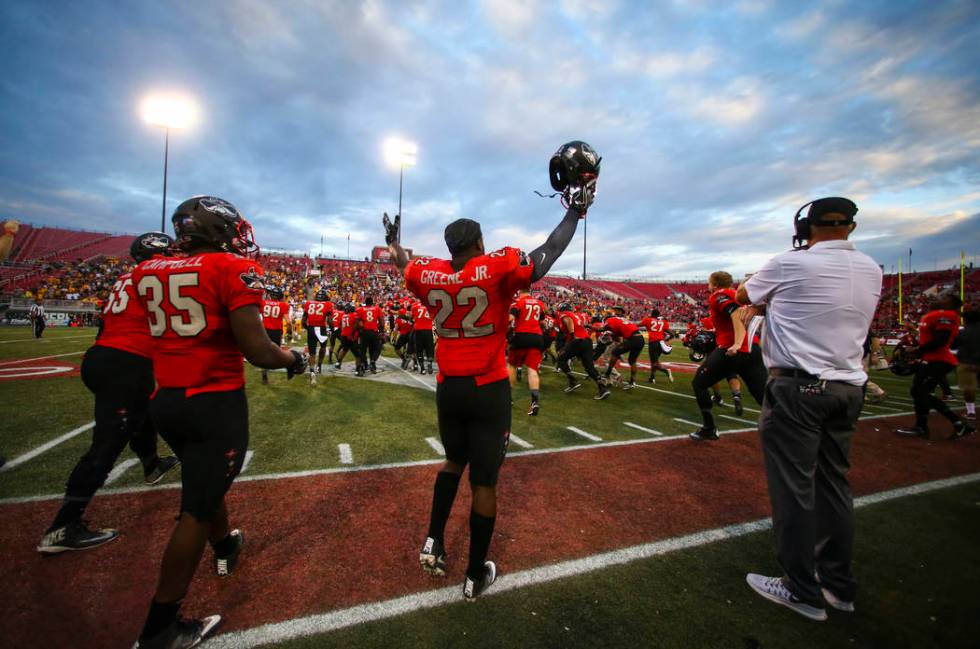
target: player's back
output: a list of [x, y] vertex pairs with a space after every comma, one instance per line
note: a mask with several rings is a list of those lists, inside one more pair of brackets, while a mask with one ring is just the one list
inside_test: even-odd
[[260, 267], [255, 261], [228, 253], [207, 253], [180, 258], [157, 258], [141, 263], [134, 272], [134, 281], [141, 301], [147, 311], [150, 333], [154, 340], [154, 373], [161, 388], [188, 388], [188, 397], [195, 393], [237, 389], [244, 385], [243, 358], [231, 331], [229, 316], [232, 311], [248, 305], [261, 306], [264, 287]]
[[515, 316], [515, 332], [520, 333], [542, 334], [542, 315], [544, 311], [544, 305], [540, 300], [528, 295], [523, 295], [514, 304], [512, 310], [517, 312]]
[[118, 277], [103, 308], [102, 325], [95, 344], [113, 348], [150, 358], [153, 351], [153, 341], [148, 327], [146, 311], [136, 293], [132, 273], [124, 273]]

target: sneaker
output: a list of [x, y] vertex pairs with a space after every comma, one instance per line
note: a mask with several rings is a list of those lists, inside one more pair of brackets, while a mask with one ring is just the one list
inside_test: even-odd
[[603, 400], [609, 397], [611, 393], [609, 387], [606, 385], [600, 385], [597, 394], [592, 398], [595, 400]]
[[975, 428], [967, 423], [966, 421], [962, 419], [953, 424], [953, 433], [947, 437], [947, 440], [953, 440], [961, 438], [971, 434], [975, 432]]
[[463, 594], [464, 598], [467, 602], [472, 602], [495, 582], [497, 575], [495, 563], [491, 561], [486, 561], [484, 565], [484, 572], [479, 580], [475, 581], [467, 577], [464, 582]]
[[37, 548], [37, 552], [48, 555], [61, 553], [67, 551], [85, 550], [97, 547], [118, 538], [119, 534], [116, 529], [106, 529], [90, 530], [85, 521], [80, 520], [53, 530], [45, 534]]
[[839, 598], [825, 588], [821, 588], [822, 595], [827, 603], [829, 605], [835, 609], [846, 612], [854, 612], [855, 610], [854, 603], [850, 601], [846, 601]]
[[740, 396], [733, 398], [735, 416], [740, 417], [744, 414], [744, 409], [742, 404], [742, 400]]
[[372, 362], [370, 365], [370, 370], [371, 374], [377, 374], [377, 371], [376, 364]]
[[712, 400], [716, 405], [720, 406], [724, 405], [723, 399], [720, 393], [712, 396]]
[[810, 619], [817, 621], [825, 621], [828, 617], [825, 609], [804, 603], [792, 593], [788, 589], [780, 577], [768, 577], [761, 575], [750, 573], [746, 575], [746, 582], [758, 594], [771, 601], [784, 606]]
[[431, 537], [427, 537], [423, 546], [420, 552], [419, 559], [422, 569], [431, 576], [446, 576], [446, 557], [443, 543]]
[[582, 384], [577, 382], [573, 384], [571, 384], [564, 389], [565, 394], [566, 393], [570, 393], [581, 388]]
[[164, 476], [169, 471], [180, 464], [180, 460], [175, 456], [166, 456], [158, 458], [155, 468], [147, 472], [144, 468], [144, 480], [146, 484], [151, 485], [157, 484]]
[[340, 370], [342, 366], [341, 362], [336, 362], [334, 365], [335, 369]]
[[909, 427], [901, 427], [895, 430], [897, 434], [909, 437], [919, 437], [928, 438], [929, 434], [927, 430], [918, 426], [913, 426]]
[[648, 383], [655, 384], [656, 384], [656, 380], [654, 376], [652, 374], [648, 379]]
[[221, 619], [220, 615], [213, 615], [200, 620], [179, 618], [160, 633], [154, 636], [146, 638], [139, 638], [132, 649], [189, 649], [198, 645], [208, 637], [220, 623]]
[[317, 365], [316, 370], [316, 374], [320, 375], [321, 373], [322, 375], [322, 363], [321, 363]]
[[527, 413], [530, 416], [537, 416], [539, 411], [540, 406], [538, 402], [532, 402], [529, 409]]
[[[667, 368], [666, 370], [667, 378], [669, 383], [673, 383], [674, 381], [672, 371], [671, 369]], [[719, 403], [720, 405], [720, 400]]]
[[703, 426], [688, 435], [690, 438], [696, 441], [711, 441], [718, 440], [719, 436], [716, 428], [707, 428]]
[[628, 391], [634, 389], [636, 386], [636, 382], [631, 380], [626, 384], [622, 387], [624, 391]]
[[219, 556], [215, 553], [213, 560], [213, 565], [215, 574], [220, 577], [226, 577], [232, 574], [237, 565], [242, 548], [244, 544], [244, 533], [239, 529], [232, 529], [228, 535], [236, 540], [236, 546], [228, 555]]

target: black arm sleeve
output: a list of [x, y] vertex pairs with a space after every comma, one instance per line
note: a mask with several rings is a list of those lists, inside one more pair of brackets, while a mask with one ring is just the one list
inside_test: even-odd
[[937, 331], [932, 340], [928, 343], [923, 344], [918, 347], [918, 353], [920, 354], [939, 349], [945, 345], [951, 336], [951, 332], [947, 331]]
[[554, 263], [563, 253], [574, 236], [580, 216], [579, 212], [573, 208], [569, 208], [563, 219], [550, 235], [544, 244], [532, 251], [529, 255], [535, 265], [531, 277], [531, 282], [537, 281], [546, 275]]

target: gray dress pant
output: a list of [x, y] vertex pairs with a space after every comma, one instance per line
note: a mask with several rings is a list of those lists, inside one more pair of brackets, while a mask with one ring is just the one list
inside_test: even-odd
[[[856, 586], [851, 567], [853, 536], [853, 499], [847, 477], [849, 445], [863, 402], [863, 390], [860, 386], [795, 377], [769, 377], [759, 424], [770, 498], [778, 560], [784, 571], [786, 584], [791, 592], [804, 602], [822, 607], [824, 602], [820, 589], [824, 587], [840, 599], [853, 602]], [[819, 573], [820, 584], [816, 580], [815, 571]]]

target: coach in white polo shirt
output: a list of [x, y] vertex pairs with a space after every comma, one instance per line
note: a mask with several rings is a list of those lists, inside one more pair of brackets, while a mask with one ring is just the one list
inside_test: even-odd
[[849, 445], [862, 405], [867, 375], [862, 365], [863, 347], [881, 292], [882, 272], [878, 265], [846, 239], [855, 227], [856, 204], [845, 198], [833, 197], [813, 201], [805, 218], [797, 212], [795, 244], [799, 249], [775, 256], [738, 289], [737, 301], [750, 305], [739, 312], [745, 321], [764, 310], [766, 327], [762, 342], [763, 359], [770, 373], [759, 423], [772, 511], [777, 557], [785, 575], [778, 577], [747, 574], [748, 584], [759, 594], [814, 620], [826, 620], [825, 603], [843, 611], [853, 611], [856, 583], [851, 568], [853, 533], [852, 496], [847, 477]]

